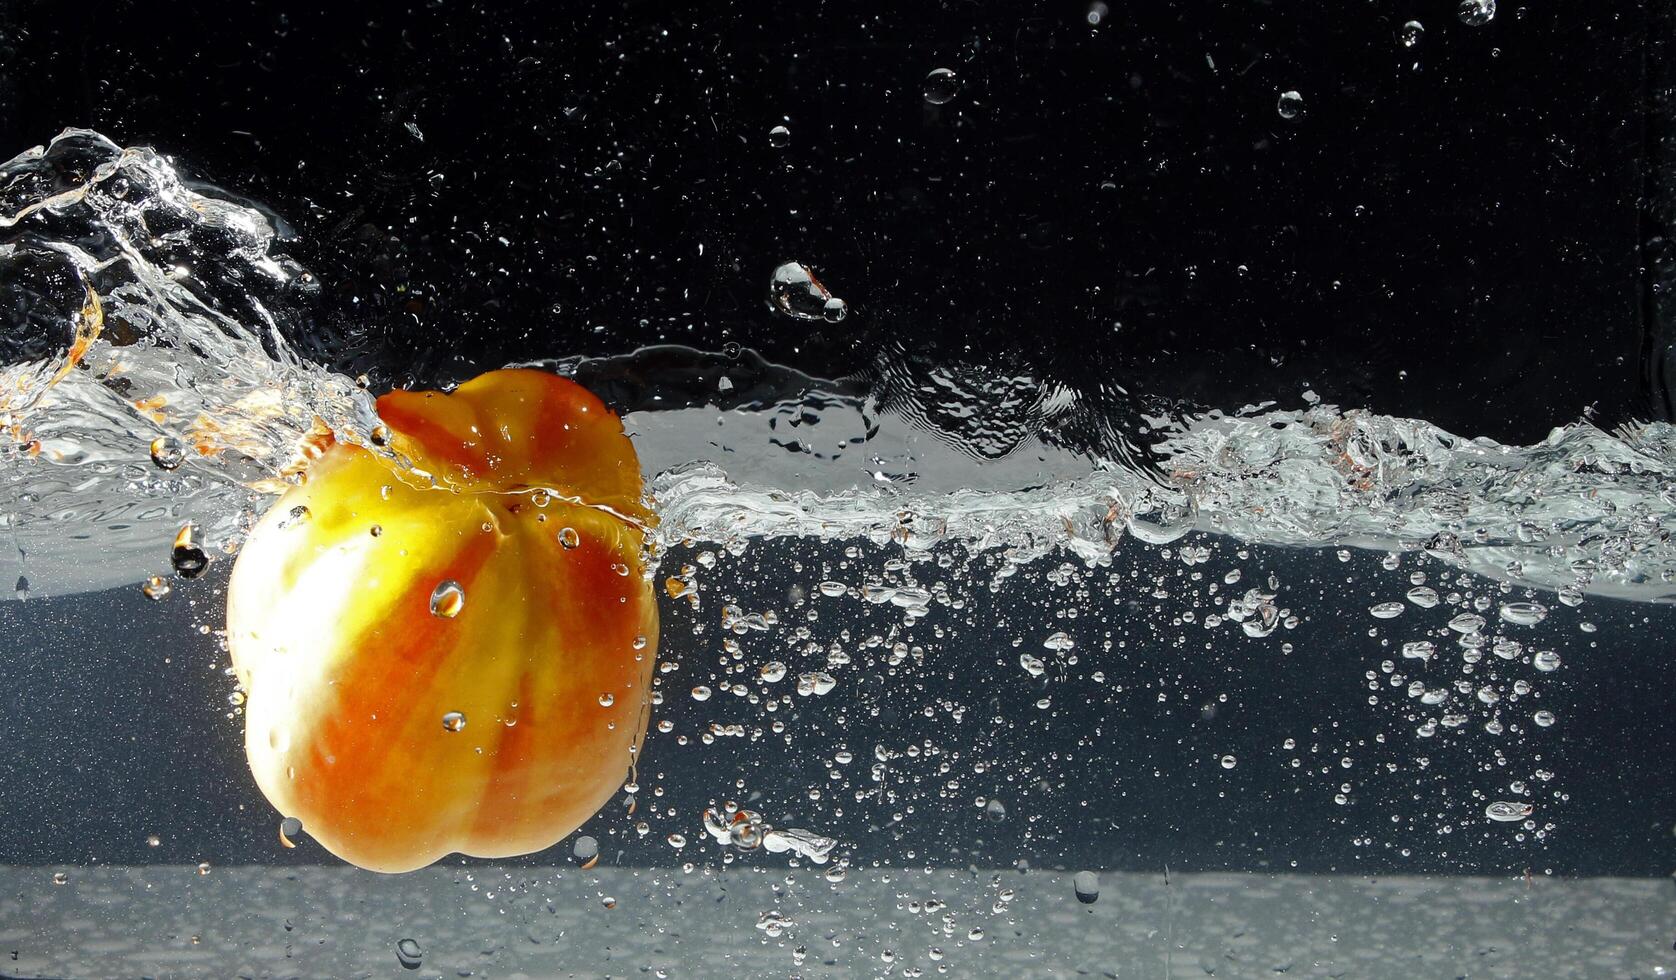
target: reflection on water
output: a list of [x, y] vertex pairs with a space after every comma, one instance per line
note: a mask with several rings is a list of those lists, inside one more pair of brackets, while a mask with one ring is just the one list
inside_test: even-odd
[[[1598, 645], [1593, 596], [1665, 601], [1676, 577], [1676, 429], [1661, 422], [1608, 433], [1584, 421], [1562, 425], [1538, 445], [1511, 447], [1277, 391], [1275, 402], [1130, 418], [1109, 397], [984, 364], [930, 363], [887, 349], [863, 376], [821, 379], [767, 363], [749, 351], [664, 347], [617, 357], [544, 361], [624, 410], [660, 518], [658, 581], [669, 601], [645, 770], [573, 850], [579, 868], [531, 880], [458, 872], [473, 893], [531, 916], [534, 896], [574, 892], [574, 928], [628, 900], [642, 908], [724, 888], [717, 869], [768, 869], [748, 886], [751, 969], [1002, 970], [1003, 932], [1055, 950], [1055, 969], [1100, 969], [1100, 958], [1069, 954], [1083, 915], [1114, 915], [1149, 952], [1217, 967], [1236, 954], [1219, 941], [1155, 940], [1177, 901], [1171, 883], [1068, 872], [1119, 862], [1100, 836], [1184, 819], [1223, 820], [1228, 839], [1298, 840], [1294, 818], [1351, 841], [1311, 870], [1492, 869], [1543, 877], [1573, 802], [1560, 761], [1573, 704], [1563, 681]], [[380, 448], [368, 392], [296, 356], [286, 338], [308, 330], [315, 281], [283, 252], [283, 224], [255, 205], [185, 179], [167, 158], [71, 130], [0, 169], [0, 291], [8, 305], [0, 409], [11, 436], [1, 460], [17, 595], [43, 597], [136, 583], [155, 599], [224, 585], [225, 557], [319, 433]], [[766, 300], [789, 319], [842, 320], [865, 283], [824, 284], [799, 260], [772, 270]], [[1332, 960], [1335, 941], [1292, 923], [1293, 941], [1240, 953], [1254, 970]], [[399, 966], [455, 962], [460, 939], [443, 929], [388, 939]], [[1283, 877], [1299, 857], [1216, 840], [1200, 867], [1254, 866]], [[1409, 943], [1437, 917], [1409, 894], [1410, 925], [1365, 930], [1381, 948]], [[1298, 879], [1275, 878], [1267, 901], [1228, 919], [1228, 931], [1284, 911]], [[1239, 686], [1291, 668], [1279, 706], [1245, 707]], [[276, 888], [259, 873], [226, 886], [207, 862], [199, 873], [232, 895]], [[1443, 897], [1466, 908], [1497, 886], [1479, 881]], [[1543, 907], [1553, 910], [1610, 901], [1585, 889]], [[462, 739], [492, 724], [473, 715], [443, 722]], [[460, 598], [442, 582], [431, 604], [444, 617]], [[1032, 856], [1068, 874], [1021, 878]], [[1334, 893], [1369, 909], [1373, 900], [1342, 880]], [[193, 614], [208, 635], [221, 627], [218, 610]], [[638, 954], [641, 969], [668, 967], [655, 949]], [[120, 902], [136, 902], [121, 882], [100, 882]], [[281, 828], [286, 848], [308, 833]]]

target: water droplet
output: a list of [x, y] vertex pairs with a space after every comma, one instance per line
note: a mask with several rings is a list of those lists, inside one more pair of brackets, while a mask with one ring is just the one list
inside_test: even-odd
[[787, 668], [785, 664], [777, 661], [773, 661], [763, 664], [759, 671], [759, 676], [764, 682], [773, 683], [780, 681], [786, 676]]
[[929, 72], [924, 81], [922, 91], [924, 99], [927, 103], [934, 105], [944, 105], [953, 100], [961, 91], [961, 82], [955, 72], [946, 68], [939, 68]]
[[1019, 661], [1022, 668], [1033, 677], [1040, 677], [1045, 672], [1045, 663], [1038, 657], [1028, 652], [1024, 652], [1020, 656]]
[[396, 953], [398, 961], [403, 968], [409, 970], [417, 970], [422, 966], [423, 956], [423, 950], [418, 942], [410, 938], [402, 938], [396, 945]]
[[162, 577], [153, 575], [142, 584], [142, 590], [147, 597], [153, 600], [160, 600], [169, 595], [172, 589], [169, 583]]
[[1408, 591], [1407, 596], [1408, 600], [1418, 607], [1423, 608], [1433, 608], [1439, 604], [1440, 598], [1435, 590], [1426, 586], [1418, 586]]
[[574, 528], [566, 527], [559, 531], [558, 535], [558, 539], [561, 545], [566, 549], [573, 549], [579, 546], [580, 542], [580, 537], [578, 532]]
[[1471, 613], [1461, 613], [1451, 619], [1447, 625], [1452, 630], [1463, 635], [1477, 633], [1483, 626], [1485, 622], [1484, 617]]
[[1005, 820], [1007, 816], [1007, 809], [1004, 803], [998, 799], [991, 798], [985, 805], [984, 812], [986, 817], [995, 822], [1000, 822]]
[[451, 580], [444, 580], [436, 586], [430, 598], [430, 611], [435, 616], [452, 619], [458, 616], [463, 609], [465, 594], [458, 582]]
[[1403, 603], [1396, 601], [1387, 601], [1373, 605], [1368, 609], [1371, 615], [1379, 619], [1394, 619], [1404, 611]]
[[150, 452], [152, 460], [157, 467], [164, 470], [173, 470], [177, 468], [183, 463], [185, 456], [185, 450], [180, 441], [171, 436], [160, 436], [152, 441], [150, 445]]
[[201, 876], [207, 876], [211, 871], [211, 864], [207, 862], [200, 862], [197, 866], [197, 873]]
[[771, 146], [776, 149], [783, 149], [789, 146], [791, 139], [790, 129], [783, 125], [777, 125], [768, 132], [768, 140]]
[[576, 838], [573, 844], [573, 858], [577, 863], [587, 867], [598, 858], [599, 852], [598, 840], [590, 836], [584, 835]]
[[615, 701], [614, 694], [607, 692], [599, 695], [598, 702], [601, 707], [610, 707], [614, 705]]
[[1099, 896], [1100, 881], [1096, 873], [1085, 870], [1076, 873], [1073, 879], [1073, 886], [1076, 898], [1081, 904], [1092, 904], [1096, 902]]
[[55, 873], [52, 878], [53, 884], [61, 886], [68, 883], [69, 877], [67, 873], [61, 871]]
[[1067, 634], [1063, 632], [1055, 632], [1044, 640], [1043, 646], [1047, 649], [1057, 652], [1063, 652], [1072, 649], [1075, 645], [1075, 641]]
[[191, 579], [200, 576], [208, 567], [209, 559], [205, 552], [194, 542], [195, 527], [189, 523], [181, 528], [174, 542], [171, 554], [171, 562], [176, 574], [185, 579]]
[[1401, 651], [1404, 658], [1411, 659], [1417, 659], [1428, 662], [1434, 654], [1436, 648], [1432, 642], [1423, 640], [1404, 643]]
[[146, 838], [146, 844], [150, 847], [157, 847], [161, 845], [161, 840], [159, 836], [153, 833]]
[[802, 320], [841, 320], [848, 309], [839, 299], [835, 308], [832, 304], [835, 298], [808, 266], [791, 260], [775, 268], [771, 278], [769, 298], [771, 308], [785, 315]]
[[1557, 719], [1555, 715], [1551, 712], [1546, 710], [1540, 710], [1534, 713], [1533, 718], [1534, 723], [1540, 727], [1549, 727], [1556, 723]]
[[1403, 48], [1415, 48], [1423, 38], [1425, 29], [1422, 23], [1416, 20], [1410, 20], [1403, 24], [1398, 34], [1398, 40]]
[[1540, 651], [1533, 655], [1533, 665], [1537, 669], [1544, 672], [1551, 672], [1557, 670], [1561, 665], [1561, 658], [1555, 651]]
[[1548, 613], [1548, 608], [1536, 602], [1514, 602], [1501, 604], [1499, 611], [1499, 617], [1504, 621], [1515, 625], [1532, 626], [1544, 620]]
[[848, 304], [842, 299], [834, 296], [826, 301], [823, 307], [823, 317], [826, 321], [834, 323], [842, 321], [848, 314]]
[[1476, 27], [1485, 25], [1494, 19], [1497, 11], [1497, 5], [1496, 0], [1461, 0], [1457, 10], [1460, 21], [1468, 26]]
[[692, 688], [691, 692], [691, 696], [695, 701], [700, 702], [708, 701], [712, 695], [712, 690], [707, 686], [703, 685], [699, 685]]
[[463, 730], [466, 725], [466, 717], [464, 713], [457, 711], [452, 711], [445, 714], [442, 719], [442, 724], [446, 731], [453, 732], [458, 732]]
[[1288, 120], [1293, 120], [1302, 116], [1305, 112], [1303, 96], [1296, 90], [1288, 90], [1279, 95], [1277, 103], [1277, 111], [1281, 118]]
[[286, 846], [295, 846], [290, 842], [302, 832], [302, 821], [298, 818], [291, 815], [282, 819], [279, 828], [279, 833]]
[[1226, 770], [1230, 770], [1236, 767], [1237, 763], [1237, 759], [1234, 755], [1230, 754], [1222, 757], [1219, 764]]
[[1493, 821], [1502, 822], [1514, 822], [1522, 820], [1534, 813], [1534, 805], [1523, 802], [1496, 801], [1487, 805], [1485, 809], [1486, 816]]
[[1130, 506], [1126, 522], [1129, 532], [1140, 541], [1156, 545], [1170, 544], [1183, 536], [1191, 529], [1198, 516], [1197, 502], [1189, 493], [1170, 494], [1160, 491], [1148, 491], [1137, 496]]
[[279, 529], [286, 529], [307, 523], [311, 518], [311, 513], [308, 507], [303, 505], [298, 505], [291, 508], [284, 517], [280, 519], [277, 525]]

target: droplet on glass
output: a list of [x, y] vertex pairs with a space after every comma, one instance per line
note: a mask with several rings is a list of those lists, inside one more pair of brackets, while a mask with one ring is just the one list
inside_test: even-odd
[[444, 580], [435, 587], [430, 599], [430, 610], [433, 615], [444, 618], [456, 618], [462, 611], [465, 599], [464, 591], [458, 583], [452, 580]]
[[597, 840], [590, 836], [584, 835], [577, 838], [573, 843], [573, 859], [585, 868], [591, 867], [598, 857], [599, 849]]
[[422, 966], [423, 956], [423, 951], [418, 942], [410, 938], [402, 938], [396, 945], [396, 953], [399, 964], [406, 970], [417, 970]]
[[953, 100], [960, 92], [961, 82], [955, 72], [946, 68], [939, 68], [930, 72], [924, 80], [922, 92], [925, 102], [934, 105], [944, 105]]
[[615, 696], [611, 693], [607, 692], [599, 695], [598, 702], [601, 707], [609, 707], [613, 706], [615, 702]]

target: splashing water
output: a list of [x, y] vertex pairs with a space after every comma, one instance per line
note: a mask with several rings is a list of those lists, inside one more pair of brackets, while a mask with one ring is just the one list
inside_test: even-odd
[[[622, 377], [653, 378], [660, 391], [617, 399], [647, 470], [664, 540], [807, 536], [896, 542], [912, 557], [945, 542], [999, 550], [1021, 563], [1064, 547], [1091, 565], [1109, 562], [1126, 537], [1159, 545], [1198, 529], [1267, 544], [1419, 551], [1490, 578], [1553, 590], [1659, 601], [1676, 597], [1676, 552], [1667, 529], [1676, 519], [1676, 427], [1658, 422], [1609, 433], [1585, 422], [1563, 425], [1532, 447], [1459, 437], [1424, 422], [1320, 405], [1290, 411], [1267, 404], [1149, 419], [1154, 466], [1137, 462], [1125, 435], [1090, 396], [1046, 381], [962, 364], [917, 365], [885, 354], [872, 381], [824, 381], [755, 358], [657, 347], [622, 358], [542, 362], [597, 390], [617, 393]], [[134, 583], [168, 570], [169, 542], [184, 524], [196, 525], [198, 547], [233, 550], [252, 513], [325, 435], [360, 443], [375, 427], [371, 398], [353, 382], [299, 358], [283, 335], [306, 328], [316, 281], [284, 253], [285, 225], [255, 205], [183, 177], [172, 162], [148, 148], [122, 148], [94, 132], [73, 130], [0, 166], [0, 290], [11, 312], [1, 337], [0, 416], [12, 437], [0, 460], [12, 501], [3, 518], [15, 575], [39, 595]]]

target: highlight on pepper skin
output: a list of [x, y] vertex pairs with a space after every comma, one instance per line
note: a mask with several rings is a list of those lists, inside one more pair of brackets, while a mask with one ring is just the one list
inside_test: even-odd
[[268, 800], [328, 850], [359, 867], [388, 873], [419, 869], [453, 852], [494, 859], [546, 849], [576, 829], [621, 787], [644, 737], [658, 628], [655, 598], [643, 572], [643, 527], [647, 522], [637, 457], [616, 416], [581, 386], [543, 371], [490, 371], [448, 393], [397, 391], [379, 398], [380, 439], [412, 465], [405, 468], [367, 448], [333, 441], [253, 529], [237, 560], [228, 593], [228, 643], [245, 695], [246, 752], [253, 776]]

